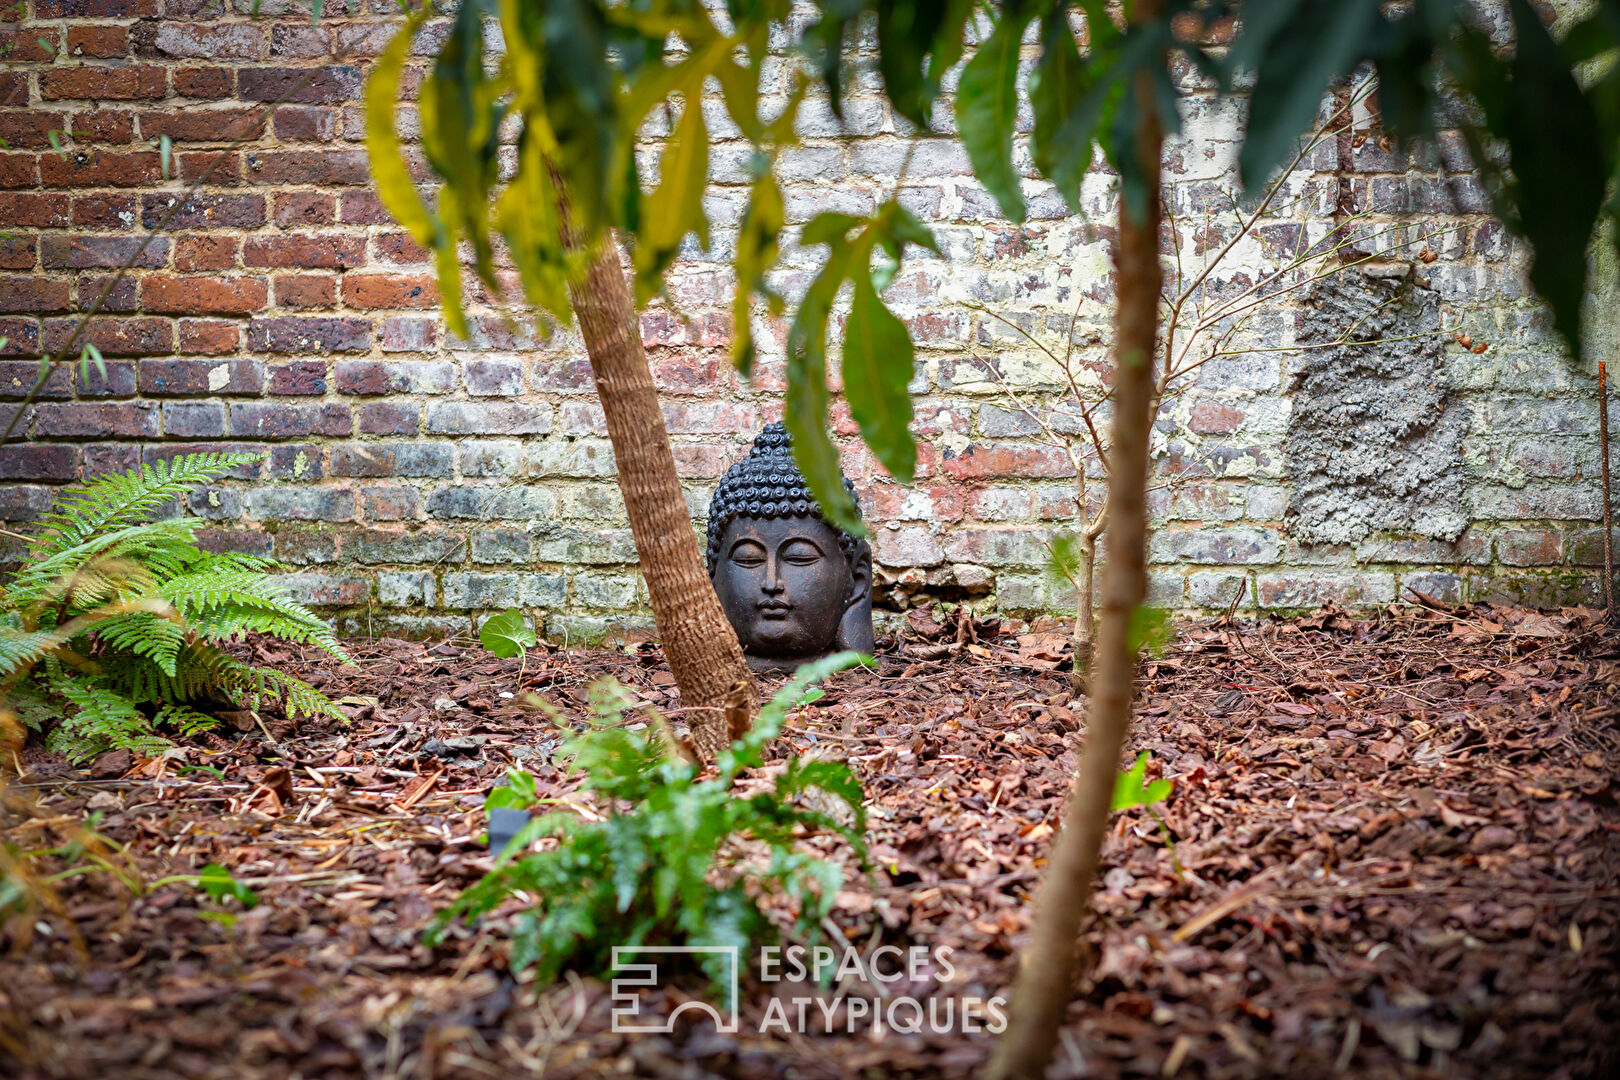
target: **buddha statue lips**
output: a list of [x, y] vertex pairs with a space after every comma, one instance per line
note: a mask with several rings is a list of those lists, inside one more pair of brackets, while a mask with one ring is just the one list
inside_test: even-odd
[[727, 471], [710, 504], [707, 554], [711, 579], [752, 667], [768, 670], [788, 669], [843, 649], [872, 650], [870, 549], [865, 542], [828, 524], [793, 460], [787, 432], [782, 424], [771, 424], [755, 440], [750, 456]]

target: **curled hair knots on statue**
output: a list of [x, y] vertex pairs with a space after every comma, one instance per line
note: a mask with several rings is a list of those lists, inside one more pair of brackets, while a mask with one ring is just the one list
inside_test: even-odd
[[[707, 564], [711, 577], [719, 561], [721, 540], [728, 525], [738, 516], [761, 518], [814, 517], [833, 527], [848, 567], [855, 568], [861, 540], [829, 522], [792, 457], [790, 435], [780, 422], [767, 425], [755, 439], [748, 457], [728, 469], [714, 493], [708, 511]], [[853, 485], [846, 477], [842, 481], [853, 500], [855, 493]]]

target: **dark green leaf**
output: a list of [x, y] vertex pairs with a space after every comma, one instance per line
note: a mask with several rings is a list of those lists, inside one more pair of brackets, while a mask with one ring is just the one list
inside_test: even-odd
[[846, 324], [842, 363], [844, 394], [865, 441], [892, 476], [903, 483], [911, 483], [916, 468], [916, 446], [909, 429], [912, 413], [909, 384], [914, 375], [914, 351], [906, 326], [884, 306], [869, 275], [859, 272], [858, 266], [852, 276], [853, 288], [852, 308]]
[[536, 635], [525, 623], [523, 615], [515, 609], [510, 609], [502, 613], [492, 616], [485, 621], [479, 632], [480, 640], [484, 647], [500, 658], [512, 658], [518, 656], [538, 643]]
[[1367, 53], [1380, 32], [1380, 0], [1272, 0], [1244, 5], [1245, 19], [1259, 24], [1242, 33], [1243, 47], [1233, 46], [1233, 64], [1251, 69], [1255, 81], [1249, 99], [1249, 117], [1239, 161], [1241, 182], [1247, 191], [1259, 191], [1273, 172], [1297, 150], [1299, 136], [1310, 126], [1331, 81], [1345, 74]]
[[991, 34], [964, 69], [955, 99], [955, 112], [958, 130], [976, 175], [995, 198], [1004, 215], [1016, 224], [1025, 220], [1026, 208], [1018, 173], [1012, 161], [1012, 142], [1017, 120], [1017, 76], [1021, 36], [1031, 17], [1021, 11], [1023, 5], [1011, 5], [1001, 13]]

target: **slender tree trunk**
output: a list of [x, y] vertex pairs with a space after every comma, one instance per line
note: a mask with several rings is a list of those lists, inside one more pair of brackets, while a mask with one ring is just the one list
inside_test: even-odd
[[[1158, 309], [1162, 279], [1158, 258], [1160, 209], [1159, 173], [1163, 136], [1147, 74], [1141, 74], [1135, 86], [1147, 118], [1136, 134], [1136, 158], [1149, 181], [1146, 220], [1133, 220], [1121, 198], [1117, 266], [1115, 411], [1109, 475], [1110, 520], [1106, 535], [1107, 560], [1102, 579], [1103, 608], [1090, 681], [1093, 693], [1087, 712], [1086, 742], [1080, 768], [1038, 897], [1032, 934], [1023, 954], [1010, 1006], [1009, 1022], [988, 1072], [992, 1080], [1030, 1080], [1044, 1075], [1071, 997], [1078, 931], [1089, 903], [1130, 718], [1137, 650], [1130, 633], [1131, 616], [1146, 596], [1146, 485]], [[1159, 0], [1138, 0], [1134, 14], [1143, 22], [1160, 16]]]
[[658, 397], [644, 351], [638, 318], [614, 242], [608, 241], [583, 280], [570, 288], [570, 299], [587, 348], [616, 461], [619, 480], [662, 646], [689, 716], [696, 749], [709, 761], [750, 725], [757, 706], [755, 686], [736, 635], [725, 616], [706, 569], [678, 476]]
[[1095, 560], [1097, 543], [1087, 527], [1082, 530], [1079, 543], [1076, 620], [1073, 636], [1073, 662], [1072, 693], [1077, 696], [1087, 693], [1088, 676], [1092, 666], [1092, 646], [1095, 626], [1094, 607]]

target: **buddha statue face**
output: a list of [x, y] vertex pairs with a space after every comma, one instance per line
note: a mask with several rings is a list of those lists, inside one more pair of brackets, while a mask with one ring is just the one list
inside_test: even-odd
[[753, 668], [786, 670], [842, 649], [872, 650], [870, 550], [866, 542], [834, 528], [823, 519], [789, 453], [786, 434], [780, 425], [769, 425], [759, 437], [749, 458], [728, 470], [710, 507], [709, 562], [711, 577], [723, 607]]

